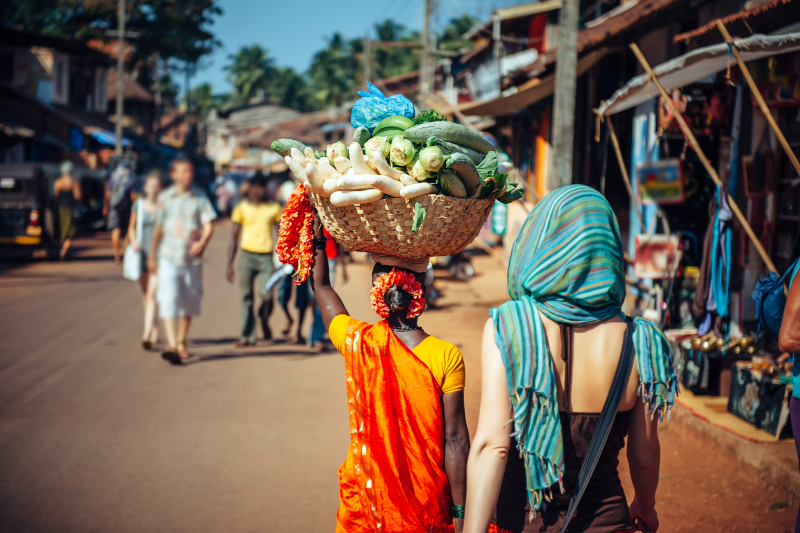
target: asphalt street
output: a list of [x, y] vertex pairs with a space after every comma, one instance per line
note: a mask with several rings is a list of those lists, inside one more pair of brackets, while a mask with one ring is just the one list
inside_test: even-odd
[[[85, 251], [68, 263], [7, 264], [0, 277], [0, 530], [48, 532], [272, 531], [333, 531], [338, 500], [337, 468], [345, 458], [349, 436], [342, 356], [335, 352], [315, 354], [287, 342], [265, 343], [242, 351], [232, 347], [239, 325], [238, 287], [224, 281], [224, 260], [229, 225], [218, 224], [204, 263], [203, 315], [192, 325], [190, 349], [199, 357], [193, 365], [172, 368], [155, 353], [141, 349], [142, 308], [138, 284], [122, 279], [121, 269], [109, 261], [107, 248]], [[352, 315], [371, 320], [365, 279], [354, 276], [344, 293]], [[278, 311], [271, 322], [278, 334], [284, 323]]]

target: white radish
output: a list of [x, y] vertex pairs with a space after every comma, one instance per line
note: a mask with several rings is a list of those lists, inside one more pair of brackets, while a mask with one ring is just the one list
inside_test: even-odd
[[403, 185], [398, 181], [386, 176], [378, 176], [370, 178], [370, 182], [373, 188], [377, 189], [393, 197], [401, 197], [400, 191], [403, 189]]
[[327, 180], [332, 179], [333, 175], [337, 173], [336, 169], [332, 166], [330, 164], [329, 160], [325, 157], [318, 160], [317, 167], [320, 172], [322, 176], [323, 180]]
[[308, 161], [307, 160], [308, 163], [317, 164], [318, 161], [314, 152], [314, 150], [309, 147], [304, 148], [304, 153]]
[[312, 188], [313, 192], [319, 195], [328, 197], [324, 190], [324, 181], [319, 171], [315, 165], [311, 163], [306, 165], [305, 170], [306, 176], [308, 177], [308, 181]]
[[507, 162], [499, 163], [496, 170], [497, 174], [505, 174], [510, 172], [514, 167], [513, 168], [513, 163]]
[[357, 143], [352, 143], [349, 148], [349, 157], [351, 165], [357, 175], [377, 175], [377, 172], [371, 169], [366, 163], [362, 150], [361, 145]]
[[377, 170], [380, 175], [387, 176], [395, 180], [400, 180], [403, 172], [390, 166], [381, 152], [376, 150], [372, 152], [371, 157], [375, 170]]
[[293, 158], [287, 155], [284, 159], [291, 171], [294, 176], [300, 183], [304, 183], [308, 180], [302, 165]]
[[338, 184], [338, 179], [329, 179], [324, 182], [323, 188], [326, 193], [329, 197], [332, 193], [340, 190]]
[[351, 176], [343, 176], [337, 180], [339, 190], [345, 191], [360, 190], [372, 188], [371, 179], [375, 176], [365, 175], [353, 175]]
[[400, 179], [400, 183], [405, 186], [407, 186], [414, 185], [418, 183], [415, 179], [407, 174], [403, 173]]
[[338, 157], [334, 159], [334, 165], [336, 169], [340, 174], [344, 174], [348, 170], [352, 168], [351, 164], [348, 158], [344, 157]]
[[344, 176], [353, 176], [355, 175], [355, 171], [353, 168], [349, 168], [343, 175]]
[[401, 197], [406, 198], [414, 198], [426, 194], [434, 194], [438, 192], [436, 185], [429, 183], [414, 183], [416, 184], [405, 186], [403, 187], [400, 192]]
[[307, 157], [298, 149], [293, 147], [290, 151], [290, 154], [293, 159], [302, 166], [305, 166], [307, 163]]
[[337, 191], [331, 194], [330, 201], [333, 206], [345, 206], [349, 205], [370, 203], [378, 200], [382, 198], [384, 193], [377, 189], [368, 189], [370, 190], [352, 191]]

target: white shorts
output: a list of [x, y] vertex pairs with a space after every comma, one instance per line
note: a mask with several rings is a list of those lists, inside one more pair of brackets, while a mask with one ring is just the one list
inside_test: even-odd
[[160, 259], [158, 266], [158, 284], [156, 297], [158, 304], [160, 318], [194, 317], [200, 315], [200, 307], [203, 294], [202, 279], [202, 265], [186, 266], [177, 266], [167, 260]]

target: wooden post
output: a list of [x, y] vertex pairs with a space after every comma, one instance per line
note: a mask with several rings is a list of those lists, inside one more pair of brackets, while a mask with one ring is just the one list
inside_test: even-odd
[[675, 106], [672, 100], [653, 72], [650, 66], [641, 51], [635, 43], [631, 43], [630, 47], [665, 101], [671, 108], [685, 136], [697, 154], [703, 166], [716, 185], [722, 188], [732, 211], [740, 223], [769, 270], [777, 273], [777, 270], [752, 228], [731, 196], [724, 188], [719, 176], [706, 157], [693, 133], [684, 120], [680, 112]]
[[717, 20], [716, 25], [737, 61], [739, 67], [756, 101], [770, 126], [771, 126], [786, 154], [792, 163], [799, 176], [800, 174], [800, 163], [788, 143], [785, 137], [780, 130], [746, 66], [731, 36], [724, 25], [721, 20]]
[[643, 232], [647, 232], [647, 228], [644, 222], [643, 217], [639, 209], [638, 202], [634, 194], [627, 170], [625, 162], [621, 152], [617, 137], [610, 117], [606, 117], [607, 126], [608, 126], [611, 139], [618, 162], [623, 179], [625, 185], [633, 206], [633, 207], [638, 218]]

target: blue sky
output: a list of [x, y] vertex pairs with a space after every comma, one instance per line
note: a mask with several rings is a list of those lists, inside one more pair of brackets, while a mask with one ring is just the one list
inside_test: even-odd
[[[234, 53], [240, 46], [258, 44], [269, 50], [278, 65], [292, 67], [300, 73], [307, 69], [314, 53], [325, 46], [327, 37], [338, 31], [349, 38], [363, 37], [367, 30], [374, 28], [375, 23], [390, 18], [412, 29], [418, 30], [422, 27], [423, 0], [373, 0], [369, 2], [361, 0], [330, 1], [314, 0], [217, 0], [224, 13], [211, 28], [223, 46], [204, 61], [207, 66], [192, 79], [192, 86], [205, 82], [211, 83], [216, 93], [230, 91], [230, 86], [222, 69], [227, 62], [227, 56]], [[441, 29], [450, 18], [468, 13], [482, 20], [487, 18], [495, 8], [524, 3], [518, 0], [438, 0], [433, 25], [435, 30]]]

